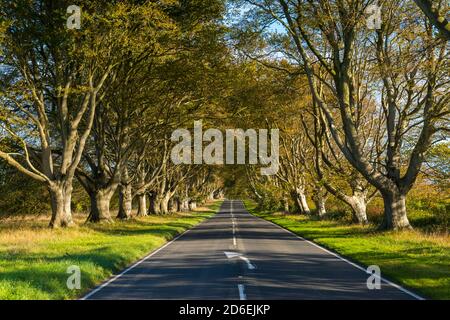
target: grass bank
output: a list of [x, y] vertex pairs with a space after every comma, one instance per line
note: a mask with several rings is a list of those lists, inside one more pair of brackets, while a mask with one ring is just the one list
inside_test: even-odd
[[[192, 227], [215, 213], [220, 206], [220, 202], [213, 202], [205, 208], [199, 208], [195, 213], [180, 213], [163, 216], [151, 216], [133, 219], [125, 222], [117, 222], [107, 225], [83, 225], [85, 216], [75, 216], [79, 227], [57, 230], [51, 230], [47, 229], [48, 219], [43, 217], [38, 219], [34, 217], [4, 219], [0, 221], [0, 299], [70, 299], [80, 297], [90, 289], [123, 268], [161, 246], [178, 234]], [[66, 285], [67, 278], [71, 275], [66, 273], [68, 267], [73, 265], [79, 266], [81, 271], [81, 290], [69, 290]]]
[[435, 235], [422, 233], [418, 231], [392, 232], [378, 232], [374, 226], [360, 226], [347, 224], [337, 221], [320, 221], [312, 217], [258, 211], [255, 204], [248, 200], [245, 205], [251, 213], [281, 226], [303, 237], [315, 242], [365, 266], [374, 265], [380, 266], [382, 275], [428, 298], [437, 299], [450, 299], [450, 239], [448, 235]]

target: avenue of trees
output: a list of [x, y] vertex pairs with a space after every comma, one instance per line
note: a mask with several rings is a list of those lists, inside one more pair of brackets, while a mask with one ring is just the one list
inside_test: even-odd
[[[382, 229], [410, 229], [406, 201], [418, 178], [439, 189], [444, 197], [449, 197], [449, 128], [450, 77], [448, 3], [444, 1], [300, 0], [249, 0], [77, 1], [82, 9], [81, 29], [66, 28], [67, 8], [73, 1], [22, 0], [12, 1], [0, 0], [0, 192], [20, 187], [38, 207], [33, 190], [48, 189], [51, 212], [50, 226], [55, 228], [73, 225], [74, 190], [83, 192], [88, 200], [86, 221], [96, 223], [147, 215], [193, 210], [199, 202], [233, 193], [232, 189], [241, 188], [262, 206], [326, 217], [330, 198], [338, 201], [349, 210], [355, 223], [369, 224], [367, 207], [376, 198], [381, 199], [384, 210]], [[257, 165], [236, 166], [174, 165], [170, 158], [172, 132], [178, 128], [192, 128], [195, 120], [201, 120], [207, 128], [280, 129], [280, 169], [275, 176], [261, 176]], [[367, 26], [367, 8], [375, 4], [381, 6], [381, 29], [373, 30]], [[112, 199], [117, 199], [117, 214], [111, 211]]]
[[[331, 194], [351, 207], [356, 222], [367, 223], [366, 207], [369, 201], [378, 193], [384, 201], [384, 229], [397, 229], [411, 228], [406, 209], [406, 199], [421, 172], [428, 153], [436, 143], [448, 141], [450, 89], [449, 84], [449, 51], [445, 15], [449, 8], [445, 1], [438, 1], [433, 7], [428, 1], [338, 1], [244, 0], [235, 2], [245, 12], [237, 26], [238, 44], [243, 53], [251, 59], [276, 70], [284, 70], [288, 76], [297, 75], [303, 79], [302, 85], [308, 87], [309, 102], [303, 98], [304, 108], [295, 121], [300, 123], [288, 125], [284, 140], [280, 174], [268, 182], [279, 188], [283, 185], [294, 198], [301, 212], [309, 213], [304, 193], [306, 184], [311, 183], [319, 215], [324, 213], [324, 192]], [[372, 5], [381, 6], [381, 28], [373, 30], [367, 26], [367, 9]], [[286, 124], [285, 113], [282, 120]]]
[[[208, 87], [214, 84], [216, 71], [212, 72], [215, 64], [220, 65], [227, 50], [220, 41], [221, 27], [218, 23], [225, 9], [220, 1], [210, 1], [204, 8], [199, 1], [85, 1], [81, 4], [82, 10], [81, 29], [66, 29], [67, 9], [71, 1], [0, 1], [2, 13], [0, 121], [1, 125], [0, 158], [12, 167], [45, 186], [50, 194], [52, 215], [50, 227], [70, 226], [73, 222], [71, 204], [74, 182], [76, 178], [89, 196], [91, 205], [88, 222], [112, 221], [109, 207], [114, 193], [118, 190], [120, 202], [119, 219], [130, 218], [133, 197], [139, 199], [139, 215], [150, 213], [167, 213], [169, 209], [188, 210], [189, 205], [195, 205], [196, 197], [209, 196], [216, 191], [213, 172], [196, 168], [174, 167], [168, 160], [170, 131], [187, 124], [207, 108], [211, 98]], [[168, 202], [176, 196], [180, 203], [178, 207]], [[150, 208], [146, 209], [146, 195], [151, 197]]]

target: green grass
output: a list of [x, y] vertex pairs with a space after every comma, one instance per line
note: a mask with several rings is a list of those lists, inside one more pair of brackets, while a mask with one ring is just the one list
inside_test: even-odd
[[315, 242], [365, 266], [374, 265], [380, 266], [383, 276], [411, 289], [427, 298], [438, 299], [450, 299], [450, 240], [448, 235], [435, 235], [422, 233], [417, 231], [395, 232], [378, 232], [374, 226], [360, 226], [347, 224], [337, 221], [320, 221], [312, 217], [258, 211], [254, 203], [247, 201], [246, 206], [251, 213], [277, 224], [305, 238]]
[[[180, 233], [190, 228], [214, 214], [220, 205], [219, 201], [215, 202], [206, 209], [198, 212], [173, 214], [166, 216], [151, 216], [124, 222], [117, 222], [107, 225], [82, 225], [83, 217], [76, 217], [81, 226], [73, 228], [57, 230], [50, 230], [46, 227], [47, 221], [42, 219], [37, 221], [33, 218], [12, 221], [4, 220], [0, 221], [0, 299], [70, 299], [79, 297], [115, 273], [159, 247]], [[79, 266], [81, 271], [81, 290], [69, 290], [66, 285], [67, 278], [71, 275], [66, 273], [68, 267], [73, 265]]]

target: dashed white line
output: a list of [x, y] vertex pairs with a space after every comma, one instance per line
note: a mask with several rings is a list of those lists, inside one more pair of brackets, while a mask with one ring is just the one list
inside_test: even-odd
[[245, 292], [245, 288], [243, 284], [238, 284], [238, 287], [240, 300], [246, 300], [247, 298]]
[[249, 259], [243, 256], [242, 256], [239, 258], [246, 262], [247, 266], [249, 270], [253, 270], [256, 269], [256, 266], [251, 263]]
[[234, 248], [235, 247], [237, 246], [237, 242], [235, 234], [236, 234], [235, 225], [235, 221], [233, 211], [233, 201], [230, 201], [230, 209], [232, 224], [233, 243]]

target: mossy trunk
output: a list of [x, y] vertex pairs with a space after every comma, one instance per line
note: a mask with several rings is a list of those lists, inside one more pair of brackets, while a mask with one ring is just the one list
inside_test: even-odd
[[307, 202], [306, 195], [303, 193], [301, 193], [300, 196], [300, 200], [302, 212], [303, 214], [308, 215], [311, 213], [310, 209]]
[[363, 225], [368, 223], [367, 212], [367, 202], [366, 195], [363, 193], [357, 193], [355, 192], [352, 197], [349, 197], [349, 199], [348, 203], [352, 210], [353, 218], [354, 221], [358, 223]]
[[147, 216], [147, 208], [146, 193], [137, 195], [138, 205], [138, 207], [137, 216]]
[[382, 191], [381, 193], [383, 198], [384, 204], [384, 220], [381, 226], [382, 229], [393, 230], [412, 229], [409, 221], [407, 216], [406, 203], [406, 195], [402, 194], [398, 190]]
[[189, 204], [189, 209], [190, 211], [194, 211], [197, 207], [197, 202], [195, 201], [190, 201]]
[[169, 203], [170, 197], [166, 195], [160, 199], [160, 209], [161, 207], [160, 213], [163, 214], [168, 214], [169, 212]]
[[317, 214], [321, 218], [325, 216], [327, 212], [326, 209], [326, 202], [324, 197], [320, 195], [319, 195], [314, 198], [314, 202], [316, 206]]
[[91, 210], [87, 220], [87, 222], [99, 223], [100, 222], [112, 222], [113, 220], [110, 214], [110, 205], [111, 199], [115, 191], [116, 187], [109, 187], [97, 190], [89, 192], [91, 203]]
[[152, 193], [150, 197], [150, 202], [149, 211], [148, 209], [149, 214], [161, 214], [161, 199], [156, 193]]
[[184, 199], [180, 201], [180, 210], [181, 212], [185, 212], [189, 211], [189, 199]]
[[171, 197], [168, 204], [168, 208], [169, 212], [174, 213], [178, 211], [176, 202], [174, 198], [172, 197]]
[[132, 187], [130, 183], [126, 183], [128, 184], [121, 184], [119, 187], [119, 211], [117, 217], [119, 219], [123, 220], [127, 220], [131, 218], [132, 214]]
[[48, 188], [50, 194], [51, 202], [52, 213], [51, 220], [48, 227], [53, 228], [68, 227], [74, 225], [72, 216], [71, 207], [72, 190], [73, 190], [71, 182], [69, 183], [56, 183]]
[[297, 188], [291, 192], [291, 195], [297, 207], [298, 207], [299, 213], [303, 214], [308, 215], [311, 213], [310, 209], [307, 203], [306, 196], [303, 188]]
[[283, 198], [283, 208], [285, 213], [289, 213], [289, 202], [287, 198]]

